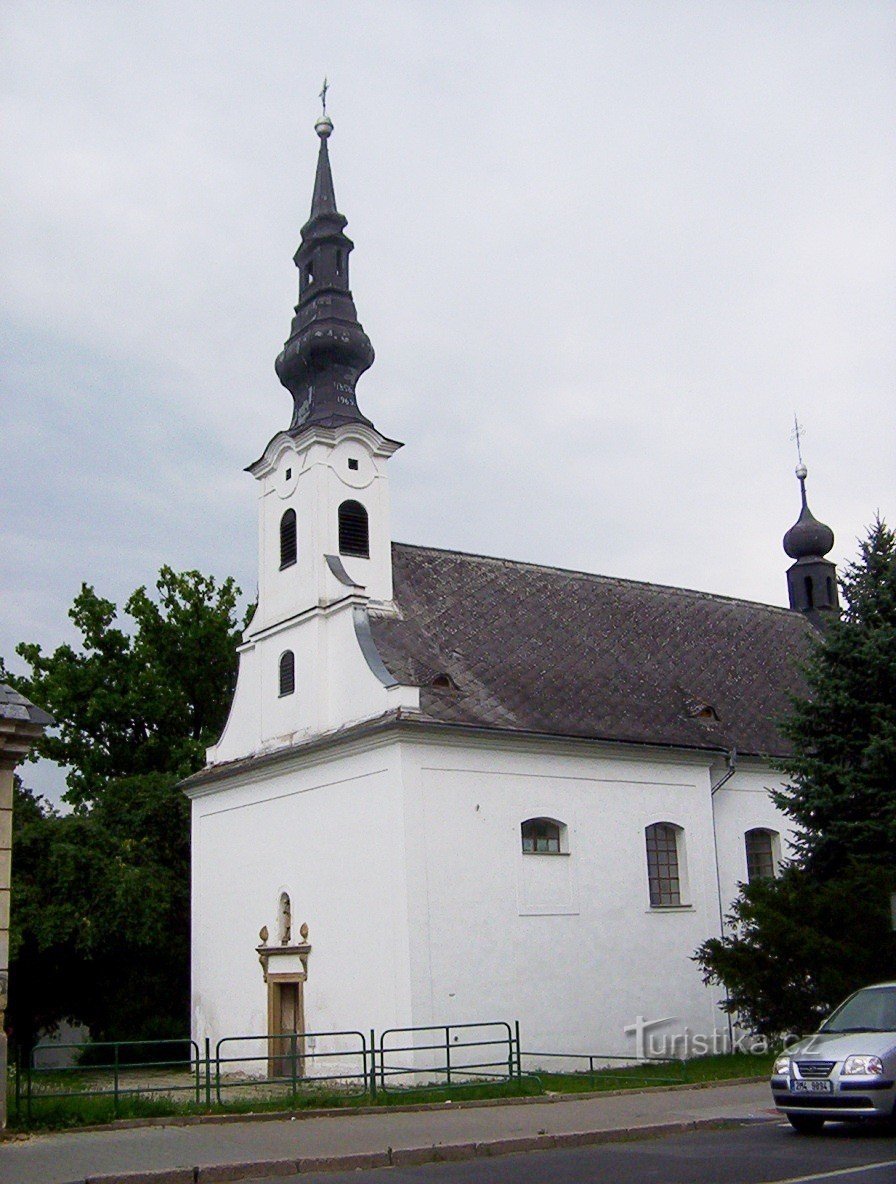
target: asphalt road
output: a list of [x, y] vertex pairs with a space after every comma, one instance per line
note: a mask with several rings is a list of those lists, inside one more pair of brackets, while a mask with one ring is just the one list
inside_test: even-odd
[[603, 1181], [615, 1184], [798, 1184], [894, 1184], [896, 1180], [896, 1139], [893, 1134], [869, 1128], [826, 1127], [821, 1137], [798, 1136], [785, 1124], [763, 1123], [566, 1150], [552, 1150], [424, 1166], [266, 1178], [264, 1184], [381, 1184], [592, 1184]]

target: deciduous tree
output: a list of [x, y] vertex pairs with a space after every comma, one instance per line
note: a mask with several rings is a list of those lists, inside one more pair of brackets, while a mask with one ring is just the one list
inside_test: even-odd
[[166, 567], [160, 571], [155, 598], [139, 587], [124, 606], [132, 625], [123, 627], [115, 605], [84, 585], [69, 612], [82, 638], [79, 646], [64, 645], [46, 655], [37, 644], [21, 644], [16, 651], [30, 665], [30, 676], [8, 680], [54, 716], [58, 727], [41, 741], [36, 751], [66, 767], [68, 814], [60, 814], [23, 789], [17, 790], [13, 879], [10, 1017], [16, 1034], [28, 1045], [36, 1028], [66, 1017], [88, 1024], [95, 1038], [181, 1037], [188, 1028], [189, 938], [189, 811], [176, 782], [202, 765], [205, 747], [216, 740], [226, 718], [235, 679], [238, 589], [230, 578], [219, 583], [197, 572], [176, 573]]

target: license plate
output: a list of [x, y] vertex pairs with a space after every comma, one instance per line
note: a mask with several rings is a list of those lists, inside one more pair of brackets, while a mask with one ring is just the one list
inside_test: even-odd
[[828, 1093], [833, 1092], [833, 1083], [828, 1080], [794, 1080], [790, 1081], [790, 1091], [797, 1093]]

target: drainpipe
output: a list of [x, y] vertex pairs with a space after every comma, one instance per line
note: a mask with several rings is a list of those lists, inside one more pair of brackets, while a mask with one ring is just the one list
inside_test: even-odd
[[[727, 769], [716, 783], [711, 785], [710, 789], [711, 799], [711, 810], [718, 909], [720, 928], [720, 936], [724, 936], [725, 927], [721, 883], [716, 824], [716, 817], [713, 799], [718, 791], [726, 784], [735, 773], [737, 764], [737, 750], [733, 747], [727, 755]], [[734, 1046], [733, 1027], [733, 1020], [730, 1012], [726, 1012], [730, 1047], [733, 1051]], [[726, 1004], [731, 1000], [726, 988], [725, 993]]]

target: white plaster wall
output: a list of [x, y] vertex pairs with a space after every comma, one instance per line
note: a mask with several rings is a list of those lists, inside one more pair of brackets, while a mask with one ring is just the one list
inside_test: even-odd
[[[710, 757], [637, 754], [559, 743], [379, 740], [277, 771], [250, 782], [229, 781], [194, 800], [194, 1031], [197, 1036], [265, 1032], [267, 1000], [255, 951], [262, 923], [275, 935], [279, 893], [289, 892], [295, 931], [306, 920], [312, 946], [306, 997], [307, 1030], [404, 1026], [520, 1019], [525, 1050], [633, 1055], [635, 1039], [622, 1030], [638, 1019], [671, 1018], [662, 1033], [710, 1033], [726, 1029], [717, 991], [705, 989], [690, 955], [720, 927], [712, 814], [715, 805], [723, 898], [728, 903], [746, 872], [742, 833], [753, 825], [786, 830], [766, 793], [775, 776], [759, 764], [746, 765], [710, 800]], [[657, 820], [682, 826], [687, 877], [686, 904], [679, 910], [649, 908], [644, 828]], [[519, 824], [544, 815], [565, 822], [569, 855], [523, 855]]]
[[[383, 714], [399, 704], [410, 707], [418, 704], [418, 691], [403, 687], [403, 694], [392, 693], [371, 670], [357, 641], [353, 613], [355, 606], [364, 602], [353, 596], [323, 611], [303, 615], [246, 644], [241, 655], [240, 671], [230, 716], [218, 744], [207, 751], [207, 760], [212, 764], [238, 759], [254, 752], [290, 744]], [[295, 664], [295, 690], [291, 695], [279, 695], [279, 663], [283, 652], [291, 649]]]
[[290, 894], [294, 939], [302, 922], [308, 923], [311, 948], [305, 992], [306, 1031], [393, 1026], [409, 1013], [409, 977], [404, 868], [405, 856], [399, 757], [395, 745], [386, 745], [286, 770], [270, 771], [264, 779], [226, 782], [222, 788], [193, 797], [192, 1028], [196, 1040], [267, 1032], [266, 990], [256, 950], [263, 924], [275, 943], [280, 893]]
[[769, 794], [770, 787], [780, 788], [783, 783], [781, 775], [758, 763], [742, 761], [734, 774], [717, 793], [714, 799], [718, 843], [721, 887], [726, 916], [739, 891], [738, 886], [747, 879], [745, 832], [758, 826], [780, 834], [780, 854], [783, 860], [791, 857], [790, 840], [794, 833], [793, 825], [774, 805]]
[[[417, 743], [407, 747], [405, 784], [414, 1024], [520, 1018], [525, 1049], [631, 1054], [635, 1041], [622, 1030], [637, 1018], [676, 1017], [671, 1029], [706, 1032], [726, 1025], [716, 1007], [719, 993], [705, 989], [690, 955], [705, 938], [719, 932], [708, 761], [700, 757], [655, 759], [591, 755], [551, 746], [495, 749]], [[644, 828], [655, 821], [668, 821], [684, 828], [688, 879], [687, 908], [654, 910], [649, 907]], [[569, 856], [523, 855], [519, 824], [532, 816], [551, 816], [568, 824]]]
[[[388, 601], [392, 595], [388, 481], [384, 466], [396, 445], [361, 425], [351, 425], [333, 432], [308, 432], [297, 442], [283, 432], [273, 439], [253, 470], [259, 482], [259, 602], [242, 647], [238, 680], [229, 719], [217, 744], [208, 750], [208, 763], [218, 764], [382, 714], [398, 703], [368, 667], [356, 639], [352, 610], [373, 601]], [[338, 508], [348, 498], [361, 502], [368, 511], [370, 558], [341, 557], [346, 572], [358, 585], [351, 588], [332, 575], [325, 556], [338, 554]], [[296, 512], [297, 562], [280, 571], [280, 521], [288, 508]], [[279, 660], [286, 649], [295, 654], [296, 690], [292, 695], [279, 696]], [[401, 697], [402, 705], [417, 705], [416, 691]]]
[[[285, 434], [275, 437], [266, 451], [264, 464], [259, 474], [259, 607], [246, 636], [251, 637], [277, 623], [346, 591], [334, 584], [324, 559], [325, 554], [338, 555], [338, 508], [346, 499], [360, 502], [368, 512], [370, 558], [342, 557], [346, 570], [372, 600], [392, 599], [390, 503], [386, 463], [393, 447], [384, 448], [380, 435], [351, 424], [334, 432], [308, 434], [295, 441]], [[287, 509], [295, 510], [297, 522], [297, 562], [280, 570], [280, 522]], [[349, 469], [349, 461], [356, 461], [357, 469]]]

